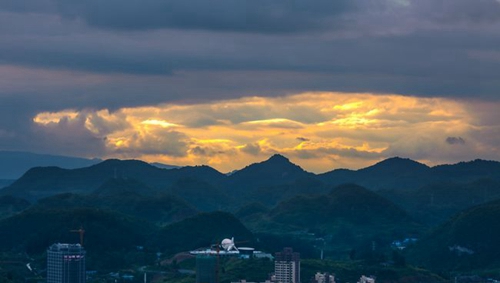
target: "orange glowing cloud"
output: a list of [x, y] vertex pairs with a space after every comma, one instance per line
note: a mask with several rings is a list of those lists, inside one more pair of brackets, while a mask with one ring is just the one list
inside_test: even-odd
[[[155, 106], [120, 109], [112, 113], [106, 110], [93, 111], [89, 110], [77, 111], [71, 110], [54, 113], [40, 113], [32, 120], [39, 126], [55, 125], [63, 120], [85, 119], [84, 127], [89, 131], [104, 138], [109, 157], [135, 158], [181, 165], [208, 164], [224, 172], [234, 170], [263, 159], [274, 153], [282, 153], [309, 171], [322, 172], [340, 167], [357, 168], [368, 165], [383, 158], [398, 155], [432, 163], [448, 162], [484, 156], [489, 148], [477, 135], [478, 128], [476, 115], [466, 103], [439, 98], [420, 98], [395, 95], [383, 95], [348, 93], [323, 93], [305, 93], [275, 98], [254, 97], [187, 105], [164, 104]], [[446, 143], [447, 137], [459, 137], [465, 141], [459, 144]]]

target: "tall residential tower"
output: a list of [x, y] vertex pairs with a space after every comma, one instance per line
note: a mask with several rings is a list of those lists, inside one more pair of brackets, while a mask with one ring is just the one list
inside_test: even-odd
[[300, 253], [294, 252], [292, 248], [284, 248], [282, 252], [277, 252], [275, 255], [275, 281], [278, 283], [300, 283]]
[[85, 250], [80, 244], [65, 244], [57, 243], [50, 246], [47, 251], [47, 283], [86, 283]]

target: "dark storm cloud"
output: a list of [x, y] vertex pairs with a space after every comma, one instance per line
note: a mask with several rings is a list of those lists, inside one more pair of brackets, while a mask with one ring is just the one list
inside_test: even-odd
[[[309, 80], [297, 82], [293, 79], [285, 80], [277, 92], [311, 90], [390, 92], [422, 96], [453, 96], [466, 97], [473, 94], [480, 98], [495, 98], [500, 83], [495, 76], [500, 70], [500, 60], [488, 60], [489, 52], [498, 50], [500, 40], [492, 26], [477, 30], [475, 23], [463, 28], [441, 29], [439, 15], [457, 20], [472, 18], [467, 13], [489, 13], [500, 8], [500, 3], [494, 0], [469, 1], [465, 0], [427, 0], [407, 2], [403, 0], [354, 1], [284, 1], [242, 1], [238, 0], [202, 1], [130, 1], [76, 1], [42, 0], [36, 4], [30, 0], [9, 0], [0, 2], [0, 8], [5, 11], [30, 12], [23, 17], [4, 20], [13, 13], [2, 15], [0, 31], [8, 34], [0, 37], [0, 61], [5, 64], [95, 72], [154, 76], [161, 75], [174, 75], [184, 71], [255, 71], [309, 74]], [[58, 22], [51, 18], [34, 17], [32, 11], [48, 14], [54, 13], [75, 21]], [[228, 81], [218, 84], [219, 91], [237, 91], [241, 86]], [[57, 23], [44, 29], [39, 23], [49, 19]], [[421, 28], [413, 23], [431, 21], [431, 28]], [[179, 30], [150, 32], [144, 29], [175, 28]], [[280, 31], [287, 34], [273, 36], [258, 34]], [[323, 31], [323, 35], [316, 33], [293, 33], [305, 30]], [[268, 81], [253, 86], [256, 92], [261, 84], [275, 84]], [[151, 102], [160, 96], [150, 91]], [[206, 31], [187, 32], [182, 29], [201, 29]], [[88, 28], [80, 21], [98, 28]], [[189, 91], [185, 90], [183, 95], [189, 98]], [[277, 93], [272, 89], [268, 88], [268, 93]], [[219, 31], [236, 31], [227, 34]], [[173, 92], [167, 98], [176, 97]], [[124, 88], [118, 92], [130, 91]], [[28, 33], [36, 27], [36, 32]]]
[[16, 12], [25, 11], [55, 12], [68, 19], [83, 19], [88, 25], [107, 29], [134, 30], [170, 28], [208, 30], [269, 33], [287, 33], [325, 28], [324, 20], [353, 8], [353, 0], [317, 0], [313, 2], [305, 0], [254, 0], [250, 1], [242, 0], [214, 0], [210, 1], [200, 0], [167, 0], [163, 1], [153, 0], [109, 0], [105, 1], [97, 0], [78, 1], [70, 0], [45, 0], [38, 3], [34, 0], [8, 0], [4, 3], [0, 4], [0, 8]]
[[173, 72], [169, 60], [158, 60], [149, 56], [144, 54], [141, 58], [128, 57], [124, 54], [104, 54], [90, 50], [79, 52], [74, 50], [45, 50], [28, 47], [20, 48], [4, 46], [0, 48], [0, 61], [7, 63], [25, 66], [45, 67], [57, 69], [70, 69], [100, 73], [145, 74], [154, 75], [158, 74], [169, 75]]
[[239, 150], [241, 150], [241, 151], [251, 155], [259, 155], [262, 151], [262, 149], [258, 143], [250, 143], [252, 144], [247, 144]]
[[6, 134], [0, 134], [0, 148], [7, 150], [14, 150], [38, 152], [56, 154], [62, 154], [82, 156], [99, 156], [105, 153], [104, 137], [93, 133], [84, 127], [85, 120], [81, 116], [71, 121], [64, 119], [57, 123], [42, 127], [33, 123], [33, 117], [37, 114], [37, 109], [41, 106], [28, 100], [17, 97], [12, 97], [8, 98], [2, 97], [0, 105], [0, 130]]
[[[5, 105], [5, 97], [15, 96], [31, 106], [31, 114], [41, 111], [55, 111], [68, 108], [117, 108], [126, 106], [147, 105], [176, 101], [206, 101], [254, 95], [273, 96], [306, 91], [333, 91], [394, 93], [419, 96], [432, 96], [486, 99], [498, 99], [500, 64], [500, 39], [497, 22], [500, 3], [494, 0], [378, 0], [264, 1], [220, 0], [216, 1], [96, 0], [81, 1], [67, 0], [3, 0], [0, 6], [0, 63], [39, 70], [40, 78], [18, 79], [13, 91], [0, 89], [1, 104]], [[60, 76], [44, 77], [53, 70], [77, 72], [76, 76], [95, 74], [101, 77], [88, 82], [72, 84], [72, 77], [64, 87], [52, 87], [68, 79]], [[10, 108], [2, 112], [1, 119], [11, 120]], [[12, 123], [4, 125], [3, 131], [15, 130]], [[213, 122], [201, 121], [201, 125]]]
[[422, 14], [424, 18], [443, 23], [485, 23], [499, 21], [500, 19], [500, 5], [498, 1], [494, 0], [413, 0], [411, 3], [418, 7], [418, 12]]
[[[88, 156], [106, 155], [110, 149], [104, 146], [109, 132], [127, 126], [87, 116], [98, 129], [86, 129], [83, 117], [46, 126], [38, 125], [32, 121], [39, 112], [56, 112], [66, 109], [81, 113], [104, 109], [117, 112], [123, 107], [156, 106], [163, 103], [186, 104], [206, 101], [208, 106], [215, 101], [252, 96], [279, 96], [312, 91], [330, 91], [388, 93], [424, 97], [444, 97], [479, 100], [499, 100], [500, 79], [500, 2], [495, 0], [264, 0], [120, 0], [0, 0], [0, 149], [5, 149]], [[478, 143], [473, 137], [479, 136], [495, 149], [498, 142], [497, 111], [489, 111], [477, 124], [491, 126], [487, 132], [483, 129], [473, 136], [457, 132], [455, 137], [439, 136], [426, 149], [416, 146], [412, 158], [432, 157], [445, 151], [454, 158]], [[145, 136], [135, 135], [134, 144], [123, 155], [136, 156], [144, 153], [184, 156], [192, 147], [187, 136], [179, 132], [162, 130]], [[401, 147], [393, 146], [382, 154], [346, 149], [326, 149], [296, 152], [302, 158], [335, 155], [358, 160], [408, 154], [406, 143]], [[198, 116], [181, 124], [186, 127], [202, 127], [225, 124], [232, 119]], [[257, 156], [270, 153], [265, 147], [247, 140], [238, 151]], [[209, 156], [221, 151], [229, 152], [227, 148], [200, 147], [191, 150], [197, 156]], [[309, 133], [290, 135], [290, 140], [305, 141]], [[461, 137], [467, 143], [462, 146], [447, 146], [451, 143], [460, 144]], [[316, 122], [315, 113], [309, 122]], [[295, 113], [304, 113], [298, 108]]]
[[190, 150], [191, 153], [198, 156], [211, 157], [217, 156], [220, 155], [225, 154], [225, 152], [220, 150], [215, 149], [208, 147], [207, 147], [196, 146], [191, 149]]
[[450, 144], [451, 145], [462, 145], [466, 143], [464, 139], [461, 137], [447, 137], [446, 139], [446, 143]]
[[[300, 0], [215, 0], [211, 1], [199, 0], [184, 1], [180, 0], [139, 0], [89, 0], [85, 1], [67, 0], [5, 0], [0, 2], [0, 10], [18, 12], [58, 14], [66, 19], [78, 19], [93, 27], [118, 30], [139, 30], [168, 28], [260, 33], [290, 33], [317, 30], [360, 28], [356, 25], [362, 17], [368, 19], [374, 27], [384, 21], [381, 17], [392, 19], [399, 17], [409, 18], [413, 21], [429, 21], [441, 24], [480, 23], [490, 23], [500, 20], [500, 6], [497, 0], [380, 0], [376, 1], [358, 0], [318, 0], [314, 1]], [[332, 21], [347, 14], [347, 21]], [[404, 27], [404, 21], [397, 24]]]
[[2, 0], [0, 3], [0, 10], [3, 10], [17, 12], [37, 12], [48, 13], [55, 12], [55, 1], [51, 0], [20, 0], [22, 1], [16, 0]]
[[[231, 43], [225, 36], [213, 35], [212, 39], [220, 43], [206, 43], [210, 38], [180, 38], [173, 42], [159, 42], [161, 48], [135, 44], [142, 37], [131, 35], [129, 40], [112, 40], [103, 35], [88, 36], [85, 41], [75, 37], [75, 41], [62, 42], [51, 37], [18, 37], [0, 39], [0, 61], [10, 64], [48, 68], [78, 70], [98, 73], [114, 73], [148, 75], [171, 75], [181, 71], [255, 71], [300, 72], [310, 74], [310, 78], [307, 82], [288, 80], [282, 87], [300, 90], [326, 90], [392, 92], [404, 94], [431, 96], [435, 95], [468, 97], [471, 93], [481, 97], [496, 97], [499, 84], [496, 75], [500, 70], [500, 60], [487, 60], [481, 57], [481, 52], [488, 52], [500, 46], [500, 39], [492, 37], [487, 33], [463, 33], [434, 31], [392, 36], [314, 41], [313, 38], [271, 38], [255, 36], [237, 37]], [[229, 90], [242, 87], [227, 81], [220, 87]]]

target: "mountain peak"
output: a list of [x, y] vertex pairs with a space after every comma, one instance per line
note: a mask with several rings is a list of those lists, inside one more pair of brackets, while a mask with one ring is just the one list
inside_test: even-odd
[[408, 158], [394, 157], [386, 159], [366, 168], [359, 170], [367, 172], [374, 171], [382, 171], [384, 172], [389, 171], [400, 172], [398, 173], [405, 172], [412, 172], [426, 170], [430, 168], [426, 165]]
[[289, 159], [286, 157], [280, 154], [276, 154], [272, 155], [267, 161], [270, 162], [282, 162], [291, 163]]
[[405, 158], [397, 156], [389, 158], [388, 158], [376, 164], [400, 164], [404, 163], [409, 164], [415, 164], [427, 166], [423, 164], [413, 160], [409, 158]]
[[306, 178], [312, 174], [307, 172], [300, 167], [292, 162], [287, 158], [279, 154], [275, 154], [266, 160], [261, 162], [252, 164], [240, 170], [229, 176], [232, 181], [238, 183], [243, 184], [248, 187], [252, 185], [256, 186], [260, 186], [264, 184], [269, 185], [274, 185], [283, 182], [290, 182], [300, 178]]

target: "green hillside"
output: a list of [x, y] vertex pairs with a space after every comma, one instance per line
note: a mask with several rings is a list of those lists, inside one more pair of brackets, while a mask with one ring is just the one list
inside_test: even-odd
[[435, 229], [431, 234], [424, 238], [408, 252], [410, 259], [414, 262], [433, 269], [446, 270], [460, 270], [464, 271], [468, 270], [477, 269], [498, 268], [500, 265], [500, 239], [498, 236], [500, 232], [500, 201], [495, 201], [477, 206], [457, 214], [444, 224]]
[[325, 195], [305, 196], [298, 196], [279, 204], [270, 214], [274, 221], [305, 227], [314, 227], [328, 224], [340, 219], [359, 225], [378, 223], [401, 223], [407, 221], [411, 221], [411, 218], [400, 208], [393, 203], [375, 193], [357, 185], [344, 185], [334, 188], [330, 193]]
[[232, 205], [230, 198], [220, 189], [213, 185], [205, 181], [193, 178], [186, 177], [178, 180], [170, 187], [166, 190], [171, 194], [181, 198], [193, 206], [202, 211], [210, 211], [226, 209]]
[[246, 194], [244, 198], [239, 198], [235, 201], [239, 203], [254, 201], [257, 201], [269, 206], [274, 206], [283, 201], [291, 198], [297, 195], [325, 193], [332, 187], [330, 186], [326, 186], [323, 182], [311, 177], [307, 177], [305, 178], [300, 178], [296, 179], [291, 182], [272, 186], [263, 186], [254, 188]]
[[138, 221], [129, 217], [105, 210], [93, 208], [65, 209], [45, 209], [33, 208], [9, 218], [0, 221], [0, 250], [5, 251], [17, 250], [32, 253], [41, 253], [52, 243], [60, 242], [79, 243], [79, 237], [77, 233], [71, 233], [70, 230], [82, 228], [86, 230], [84, 243], [88, 250], [97, 252], [115, 250], [129, 249], [137, 245], [143, 245], [155, 230], [153, 226], [143, 221]]
[[299, 237], [306, 237], [310, 231], [317, 237], [322, 237], [325, 242], [318, 243], [336, 257], [347, 258], [350, 250], [369, 250], [374, 243], [381, 249], [388, 249], [391, 242], [396, 239], [417, 235], [422, 232], [422, 227], [413, 221], [411, 217], [403, 210], [393, 203], [371, 191], [355, 185], [344, 185], [333, 189], [330, 193], [322, 195], [298, 196], [279, 204], [267, 214], [258, 219], [243, 218], [245, 224], [257, 231], [266, 232], [295, 234]]
[[213, 183], [221, 183], [225, 176], [214, 169], [207, 166], [202, 166], [186, 167], [175, 169], [161, 169], [139, 160], [118, 160], [110, 159], [89, 167], [69, 170], [56, 167], [38, 167], [28, 170], [24, 175], [9, 186], [0, 191], [0, 195], [12, 195], [24, 198], [31, 201], [34, 201], [44, 197], [62, 193], [91, 193], [97, 189], [110, 179], [122, 179], [126, 180], [131, 179], [137, 180], [152, 189], [160, 191], [170, 186], [176, 181], [182, 178], [195, 178]]
[[94, 194], [90, 195], [83, 195], [67, 193], [45, 198], [38, 201], [34, 206], [38, 208], [49, 209], [56, 209], [95, 208], [111, 210], [133, 217], [146, 220], [161, 225], [167, 224], [187, 218], [197, 214], [197, 210], [182, 200], [172, 195], [162, 194], [150, 196], [144, 196], [138, 195], [128, 192], [119, 192], [115, 194], [107, 194], [103, 196]]
[[235, 216], [241, 219], [243, 218], [252, 217], [256, 215], [258, 215], [265, 214], [269, 212], [269, 208], [261, 203], [257, 202], [251, 202], [238, 209], [235, 213]]
[[223, 212], [213, 212], [209, 213], [202, 213], [195, 216], [167, 226], [160, 231], [157, 240], [158, 245], [167, 253], [172, 253], [206, 247], [219, 243], [222, 239], [234, 237], [236, 242], [241, 241], [247, 241], [251, 243], [254, 239], [253, 234], [236, 218], [231, 214]]
[[155, 194], [156, 190], [151, 189], [150, 187], [139, 181], [134, 179], [126, 178], [112, 178], [107, 180], [95, 190], [91, 193], [96, 196], [103, 197], [121, 195], [141, 196], [146, 195], [151, 195]]
[[403, 191], [399, 190], [383, 191], [379, 191], [379, 193], [391, 200], [403, 206], [412, 216], [421, 221], [430, 225], [437, 225], [442, 223], [458, 212], [476, 205], [495, 200], [500, 198], [500, 182], [490, 179], [482, 179], [468, 183], [442, 182], [426, 185], [414, 191]]
[[18, 213], [29, 207], [31, 204], [26, 200], [21, 198], [17, 198], [12, 196], [0, 196], [0, 219], [3, 219], [9, 217]]

